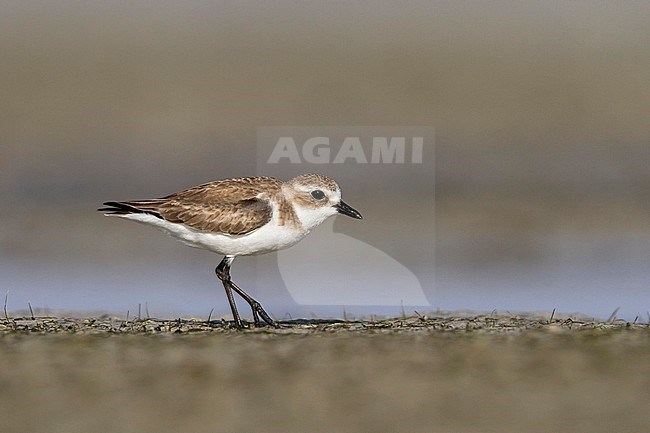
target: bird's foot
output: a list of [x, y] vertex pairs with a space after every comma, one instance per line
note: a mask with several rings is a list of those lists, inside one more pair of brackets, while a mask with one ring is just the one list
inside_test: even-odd
[[260, 318], [270, 326], [275, 327], [279, 327], [275, 322], [267, 313], [263, 308], [259, 302], [255, 301], [251, 303], [251, 307], [253, 312], [254, 324], [257, 327], [266, 326], [261, 323]]

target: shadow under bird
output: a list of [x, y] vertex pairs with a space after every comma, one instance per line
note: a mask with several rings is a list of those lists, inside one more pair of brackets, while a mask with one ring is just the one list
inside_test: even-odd
[[317, 174], [304, 174], [285, 182], [271, 177], [247, 177], [221, 180], [199, 185], [158, 199], [104, 202], [105, 208], [98, 209], [108, 216], [115, 216], [158, 228], [189, 246], [208, 250], [225, 256], [216, 269], [216, 275], [224, 285], [236, 327], [242, 328], [242, 322], [235, 303], [233, 291], [242, 297], [251, 307], [255, 326], [261, 326], [260, 318], [273, 327], [274, 322], [260, 304], [231, 280], [230, 267], [236, 256], [258, 255], [290, 247], [298, 242], [329, 217], [338, 213], [362, 220], [361, 214], [341, 200], [341, 191], [339, 185], [329, 177]]

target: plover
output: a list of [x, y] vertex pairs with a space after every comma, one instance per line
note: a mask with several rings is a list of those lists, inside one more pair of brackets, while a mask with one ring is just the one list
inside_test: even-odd
[[233, 291], [242, 297], [251, 307], [255, 326], [261, 325], [260, 318], [273, 327], [274, 322], [260, 304], [232, 281], [229, 270], [235, 257], [262, 254], [290, 247], [298, 242], [329, 217], [338, 213], [362, 220], [361, 214], [341, 200], [341, 191], [339, 185], [328, 177], [317, 174], [304, 174], [285, 182], [269, 177], [247, 177], [221, 180], [203, 184], [157, 199], [104, 202], [105, 208], [98, 209], [108, 216], [115, 216], [158, 228], [189, 246], [216, 252], [224, 257], [215, 270], [225, 289], [236, 327], [241, 328], [242, 322], [235, 303]]

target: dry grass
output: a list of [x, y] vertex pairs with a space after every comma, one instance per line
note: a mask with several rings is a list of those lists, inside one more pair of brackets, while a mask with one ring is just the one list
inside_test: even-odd
[[227, 333], [288, 334], [352, 332], [357, 333], [415, 333], [433, 331], [466, 331], [496, 333], [519, 332], [529, 330], [536, 330], [550, 332], [559, 332], [573, 330], [585, 330], [648, 329], [650, 324], [617, 320], [614, 313], [607, 321], [583, 318], [555, 318], [555, 311], [546, 319], [538, 315], [488, 315], [460, 316], [438, 315], [430, 317], [416, 312], [413, 316], [408, 317], [373, 320], [303, 319], [279, 321], [279, 328], [264, 327], [254, 328], [249, 322], [245, 330], [239, 331], [234, 329], [232, 323], [222, 319], [216, 320], [188, 319], [163, 320], [154, 318], [140, 319], [125, 319], [104, 315], [98, 318], [48, 317], [34, 317], [33, 313], [28, 317], [11, 318], [7, 316], [0, 323], [0, 334], [25, 333], [134, 334], [197, 334]]

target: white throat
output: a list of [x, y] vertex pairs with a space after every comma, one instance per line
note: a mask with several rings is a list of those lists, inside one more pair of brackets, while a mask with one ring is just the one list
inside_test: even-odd
[[305, 230], [309, 231], [321, 224], [328, 218], [338, 213], [334, 207], [328, 206], [313, 208], [303, 207], [294, 203], [293, 206], [297, 216]]

